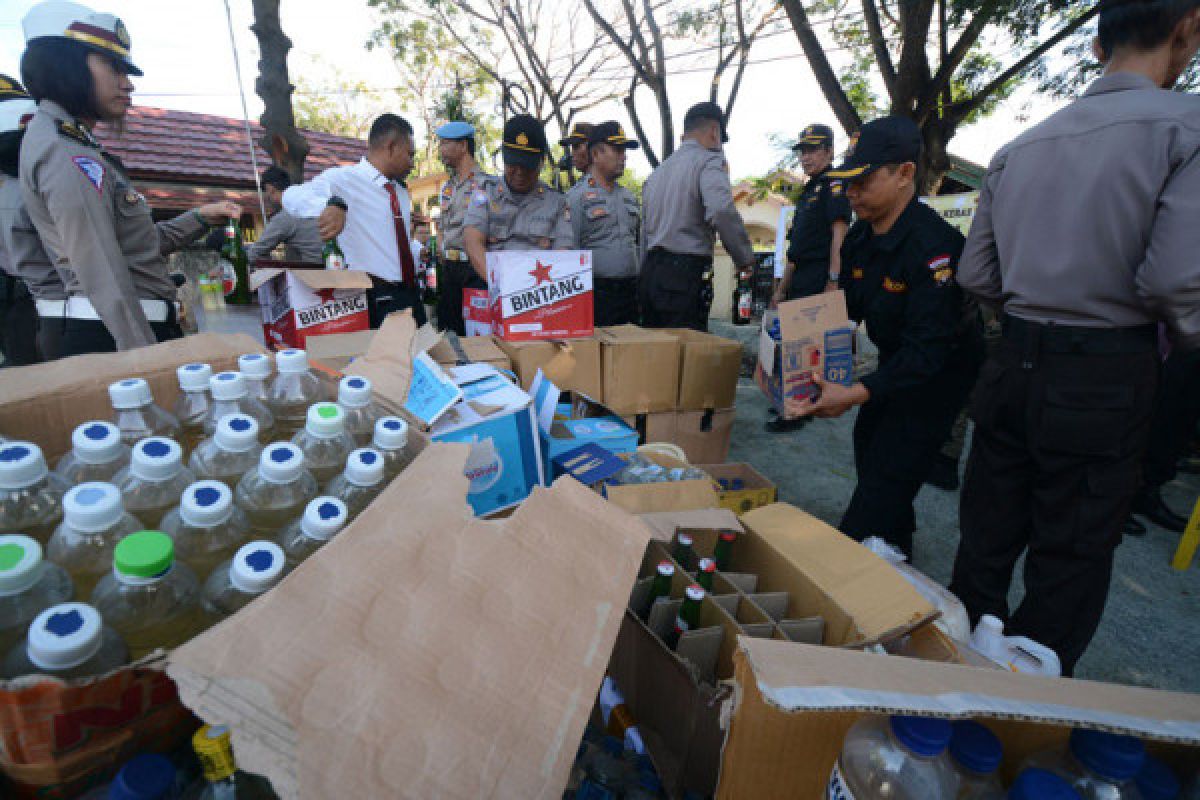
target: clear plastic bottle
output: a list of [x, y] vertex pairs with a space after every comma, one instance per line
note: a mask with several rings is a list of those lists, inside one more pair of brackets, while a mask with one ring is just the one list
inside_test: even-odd
[[9, 441], [0, 446], [0, 532], [24, 533], [45, 544], [62, 517], [62, 499], [68, 487], [58, 475], [49, 472], [41, 450], [37, 445], [29, 442]]
[[137, 517], [147, 528], [157, 530], [167, 512], [178, 504], [183, 492], [196, 479], [191, 470], [184, 466], [182, 449], [175, 441], [161, 437], [151, 437], [140, 441], [134, 446], [130, 466], [116, 475], [115, 484], [122, 493], [126, 509]]
[[232, 615], [277, 584], [285, 573], [285, 553], [277, 543], [265, 541], [252, 541], [239, 548], [233, 557], [214, 570], [205, 583], [202, 593], [202, 607], [214, 622]]
[[205, 420], [209, 415], [212, 403], [209, 391], [209, 381], [213, 374], [211, 366], [204, 363], [190, 363], [178, 367], [176, 371], [180, 392], [174, 406], [174, 414], [179, 421], [181, 430], [179, 442], [187, 455], [205, 435], [204, 428]]
[[1058, 774], [1068, 781], [1084, 800], [1142, 800], [1133, 781], [1145, 763], [1145, 751], [1143, 743], [1138, 738], [1099, 731], [1075, 728], [1072, 732], [1066, 750], [1040, 753], [1029, 758], [1023, 766], [1042, 768]]
[[54, 471], [68, 485], [73, 486], [82, 483], [96, 481], [111, 482], [117, 473], [130, 462], [131, 448], [122, 441], [120, 431], [112, 422], [92, 420], [77, 426], [72, 433], [72, 449], [58, 461]]
[[314, 499], [306, 507], [302, 516], [291, 523], [280, 532], [278, 541], [285, 555], [288, 571], [292, 570], [323, 546], [345, 527], [349, 519], [348, 508], [341, 500], [330, 496], [322, 496]]
[[64, 680], [89, 677], [106, 673], [129, 662], [129, 654], [125, 643], [114, 629], [105, 623], [97, 609], [84, 603], [70, 602], [53, 606], [39, 613], [30, 625], [26, 638], [9, 650], [0, 669], [0, 678], [9, 679], [32, 674], [48, 675]]
[[74, 592], [72, 582], [63, 567], [44, 560], [42, 546], [30, 537], [18, 534], [0, 535], [0, 653], [5, 653], [24, 636], [31, 621], [46, 608], [71, 600]]
[[1021, 773], [1010, 788], [1006, 800], [1081, 800], [1080, 795], [1060, 776], [1047, 770], [1038, 768], [1028, 768]]
[[189, 467], [197, 478], [219, 480], [234, 490], [240, 478], [257, 465], [261, 456], [262, 447], [258, 438], [259, 431], [258, 424], [252, 417], [242, 414], [230, 414], [220, 419], [212, 436], [202, 441], [193, 452], [189, 462]]
[[1158, 759], [1147, 757], [1143, 766], [1136, 777], [1135, 782], [1142, 796], [1142, 800], [1178, 800], [1182, 787], [1179, 778], [1172, 769]]
[[210, 388], [214, 403], [204, 424], [204, 430], [207, 435], [213, 435], [220, 420], [229, 414], [243, 414], [254, 418], [258, 425], [258, 433], [259, 441], [265, 444], [271, 440], [275, 430], [275, 420], [270, 410], [260, 401], [250, 396], [243, 376], [238, 372], [221, 372], [211, 377]]
[[193, 735], [193, 747], [202, 765], [205, 784], [185, 794], [185, 800], [277, 800], [268, 780], [261, 776], [240, 771], [234, 757], [229, 730], [226, 726], [210, 726], [206, 725]]
[[1003, 750], [999, 739], [987, 728], [975, 721], [956, 721], [952, 725], [952, 736], [948, 749], [951, 765], [958, 777], [958, 800], [1004, 800], [1005, 793], [997, 772], [1003, 760]]
[[115, 485], [101, 482], [91, 482], [74, 487], [64, 496], [64, 519], [48, 542], [46, 550], [47, 558], [65, 569], [71, 575], [77, 598], [87, 599], [96, 584], [110, 570], [115, 546], [124, 537], [143, 529], [143, 525], [124, 509], [120, 492]]
[[345, 429], [345, 413], [336, 403], [322, 402], [309, 407], [305, 428], [293, 437], [292, 442], [303, 452], [306, 465], [320, 484], [325, 485], [342, 471], [349, 455], [355, 448], [354, 440]]
[[344, 410], [346, 418], [345, 427], [355, 441], [357, 447], [365, 447], [370, 445], [373, 438], [376, 422], [383, 413], [373, 399], [371, 382], [366, 378], [359, 376], [347, 376], [342, 378], [339, 384], [337, 404]]
[[958, 781], [944, 754], [951, 737], [951, 723], [941, 719], [906, 716], [877, 717], [872, 715], [856, 722], [848, 732], [839, 758], [831, 774], [826, 795], [830, 799], [851, 798], [886, 798], [890, 800], [954, 800]]
[[169, 512], [163, 520], [162, 531], [173, 539], [176, 560], [189, 566], [200, 581], [204, 581], [220, 563], [230, 558], [250, 537], [249, 522], [244, 512], [235, 505], [232, 490], [224, 483], [213, 480], [202, 480], [192, 484], [184, 491], [179, 506]]
[[272, 362], [269, 356], [261, 353], [251, 353], [238, 356], [238, 370], [243, 374], [249, 395], [267, 405], [268, 399], [268, 389], [273, 371]]
[[165, 534], [157, 531], [142, 531], [126, 537], [119, 542], [114, 553], [113, 570], [100, 581], [92, 595], [92, 604], [126, 642], [131, 660], [137, 660], [159, 648], [170, 649], [188, 640], [202, 628], [203, 621], [199, 612], [199, 583], [189, 567], [175, 562], [173, 540]]
[[154, 403], [150, 387], [143, 378], [131, 378], [111, 383], [108, 388], [111, 402], [115, 413], [114, 422], [120, 430], [123, 442], [132, 447], [142, 439], [153, 436], [175, 439], [181, 434], [179, 420]]
[[360, 448], [351, 452], [347, 458], [344, 471], [328, 483], [325, 494], [336, 497], [344, 502], [351, 518], [356, 517], [374, 500], [385, 487], [383, 455], [371, 448]]
[[276, 354], [276, 365], [278, 372], [269, 385], [267, 404], [275, 417], [279, 437], [290, 437], [305, 426], [309, 407], [323, 398], [323, 391], [318, 378], [310, 371], [306, 351], [290, 348]]
[[286, 525], [301, 514], [306, 506], [318, 493], [317, 481], [305, 465], [303, 452], [291, 443], [274, 443], [264, 448], [258, 466], [245, 475], [238, 484], [235, 493], [235, 502], [245, 511], [254, 534], [273, 537]]
[[403, 419], [393, 416], [387, 416], [377, 419], [371, 446], [383, 455], [385, 480], [390, 481], [411, 464], [413, 457], [408, 448], [408, 425]]

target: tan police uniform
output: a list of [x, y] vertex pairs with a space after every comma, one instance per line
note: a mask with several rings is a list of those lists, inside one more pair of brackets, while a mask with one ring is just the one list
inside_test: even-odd
[[463, 231], [468, 210], [473, 196], [497, 182], [497, 178], [485, 172], [476, 165], [471, 171], [461, 176], [455, 175], [445, 182], [439, 195], [441, 212], [438, 225], [439, 258], [442, 266], [442, 280], [439, 286], [438, 316], [442, 328], [452, 330], [462, 336], [465, 332], [465, 324], [462, 317], [462, 293], [464, 288], [486, 288], [486, 284], [471, 267], [463, 238]]
[[487, 251], [567, 250], [574, 246], [574, 238], [565, 196], [541, 182], [530, 192], [522, 195], [511, 191], [504, 180], [500, 179], [486, 188], [476, 192], [466, 215], [464, 224], [478, 229], [485, 234]]

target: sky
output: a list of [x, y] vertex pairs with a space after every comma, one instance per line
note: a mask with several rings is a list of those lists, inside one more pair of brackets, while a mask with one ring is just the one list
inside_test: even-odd
[[[135, 105], [163, 107], [242, 118], [242, 112], [224, 0], [121, 0], [106, 7], [98, 3], [93, 7], [119, 13], [131, 33], [133, 59], [146, 75], [135, 80]], [[826, 122], [838, 131], [838, 152], [847, 144], [814, 79], [793, 34], [761, 40], [751, 54], [752, 61], [768, 61], [748, 66], [734, 111], [726, 152], [733, 176], [765, 175], [784, 154], [769, 142], [772, 134], [794, 138], [800, 129], [813, 122]], [[295, 45], [288, 62], [294, 82], [301, 71], [317, 86], [329, 86], [328, 64], [335, 64], [347, 79], [360, 79], [370, 86], [394, 85], [396, 69], [385, 52], [368, 52], [363, 45], [376, 25], [375, 12], [362, 0], [282, 0], [282, 26]], [[1062, 104], [1022, 89], [983, 122], [961, 129], [951, 144], [951, 153], [985, 165], [995, 151], [1025, 128], [1056, 110]], [[252, 22], [251, 0], [229, 0], [250, 119], [257, 119], [263, 107], [253, 88], [257, 67], [257, 43], [249, 27]], [[35, 0], [4, 0], [0, 5], [0, 72], [19, 77], [19, 59], [24, 47], [20, 22]], [[677, 132], [684, 112], [692, 103], [707, 99], [709, 76], [702, 73], [668, 78]], [[614, 101], [586, 114], [586, 120], [617, 119], [629, 129], [623, 107]], [[645, 176], [649, 164], [636, 151], [629, 158], [630, 170]], [[652, 141], [657, 141], [656, 114], [642, 114]]]

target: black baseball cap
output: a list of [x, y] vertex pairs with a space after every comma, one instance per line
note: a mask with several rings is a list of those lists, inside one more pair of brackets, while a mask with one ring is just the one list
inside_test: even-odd
[[578, 122], [573, 124], [570, 133], [558, 142], [563, 146], [571, 146], [588, 142], [590, 134], [594, 127], [591, 123], [585, 122]]
[[796, 143], [792, 148], [794, 152], [807, 147], [832, 147], [834, 143], [834, 133], [831, 127], [821, 124], [812, 124], [803, 129]]
[[589, 147], [598, 144], [607, 144], [617, 148], [632, 149], [638, 149], [641, 145], [635, 140], [628, 139], [618, 122], [610, 120], [596, 125], [589, 134], [588, 141]]
[[828, 172], [829, 176], [837, 179], [852, 180], [867, 175], [884, 165], [918, 161], [922, 148], [922, 139], [920, 130], [914, 121], [908, 117], [892, 115], [869, 122], [862, 127], [853, 150], [837, 168]]
[[539, 169], [549, 150], [546, 140], [543, 126], [537, 119], [528, 114], [519, 114], [512, 117], [506, 122], [503, 130], [502, 149], [504, 164]]
[[684, 130], [686, 131], [692, 128], [694, 124], [700, 120], [715, 120], [720, 123], [721, 131], [721, 142], [729, 142], [726, 126], [725, 116], [720, 106], [713, 102], [701, 102], [690, 107], [684, 116]]

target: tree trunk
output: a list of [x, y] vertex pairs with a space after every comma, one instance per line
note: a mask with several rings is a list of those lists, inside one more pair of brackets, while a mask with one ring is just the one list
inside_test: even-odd
[[955, 132], [955, 126], [943, 120], [932, 118], [922, 128], [923, 148], [916, 179], [918, 192], [922, 197], [934, 194], [940, 187], [944, 177], [951, 167], [948, 144]]
[[281, 27], [279, 9], [281, 0], [253, 0], [254, 23], [251, 28], [257, 38], [260, 49], [259, 74], [255, 86], [256, 92], [264, 102], [264, 110], [260, 122], [265, 132], [260, 144], [269, 153], [273, 163], [287, 171], [293, 182], [303, 182], [304, 161], [309, 151], [307, 140], [296, 128], [291, 99], [294, 87], [290, 82], [287, 65], [287, 55], [292, 46], [290, 39], [285, 35]]
[[862, 127], [862, 121], [858, 113], [842, 88], [838, 79], [816, 34], [813, 30], [801, 0], [780, 0], [782, 5], [793, 27], [794, 31], [816, 79], [827, 101], [843, 129], [849, 134], [857, 132]]

